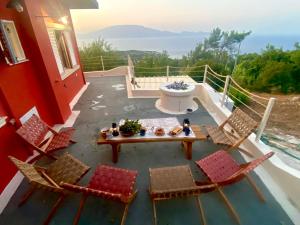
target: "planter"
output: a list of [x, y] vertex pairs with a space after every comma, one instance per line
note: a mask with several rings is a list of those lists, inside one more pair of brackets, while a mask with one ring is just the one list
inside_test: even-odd
[[188, 109], [192, 111], [192, 112], [198, 109], [198, 105], [193, 99], [193, 94], [195, 89], [195, 85], [194, 84], [190, 84], [185, 88], [187, 89], [181, 90], [171, 89], [167, 87], [171, 83], [165, 83], [167, 84], [162, 84], [160, 87], [161, 97], [156, 102], [156, 107], [161, 111], [170, 114], [185, 114], [189, 112]]
[[121, 136], [126, 137], [130, 137], [136, 134], [133, 132], [124, 132], [120, 131]]

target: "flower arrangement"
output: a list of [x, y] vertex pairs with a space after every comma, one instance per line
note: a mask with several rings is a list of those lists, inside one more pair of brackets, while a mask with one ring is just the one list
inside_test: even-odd
[[121, 126], [120, 124], [119, 130], [122, 136], [123, 136], [127, 137], [132, 136], [140, 131], [141, 127], [142, 127], [140, 123], [139, 124], [139, 120], [132, 120], [126, 119], [124, 123]]
[[180, 90], [184, 90], [188, 89], [188, 87], [189, 85], [185, 83], [183, 82], [185, 81], [176, 82], [175, 80], [175, 82], [166, 86], [168, 89]]

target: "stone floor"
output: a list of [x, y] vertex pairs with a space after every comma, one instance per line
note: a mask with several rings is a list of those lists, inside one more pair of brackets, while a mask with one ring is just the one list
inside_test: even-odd
[[[195, 179], [204, 179], [204, 175], [200, 172], [193, 162], [221, 148], [208, 141], [194, 143], [193, 148], [193, 160], [189, 161], [185, 158], [179, 143], [128, 144], [123, 146], [118, 163], [114, 165], [111, 160], [111, 150], [109, 145], [97, 146], [96, 140], [99, 129], [123, 118], [150, 118], [167, 117], [171, 116], [160, 112], [154, 106], [156, 99], [128, 99], [124, 77], [105, 77], [101, 78], [89, 78], [90, 85], [77, 104], [74, 109], [82, 111], [75, 124], [76, 132], [74, 137], [78, 142], [65, 150], [92, 167], [91, 171], [81, 180], [80, 184], [87, 184], [97, 164], [104, 164], [138, 170], [137, 187], [139, 191], [137, 197], [130, 207], [126, 223], [128, 225], [152, 225], [152, 207], [148, 192], [149, 180], [149, 168], [189, 164]], [[284, 211], [254, 172], [252, 176], [256, 181], [267, 199], [267, 203], [262, 203], [245, 180], [233, 185], [225, 187], [224, 191], [239, 214], [243, 225], [289, 225], [293, 224]], [[0, 225], [35, 225], [42, 224], [58, 195], [38, 190], [22, 207], [17, 207], [18, 202], [29, 186], [25, 178], [6, 208], [0, 216]], [[174, 200], [162, 201], [157, 204], [158, 224], [163, 225], [192, 225], [201, 224], [195, 200], [187, 198]], [[111, 225], [120, 223], [123, 207], [120, 203], [106, 201], [95, 197], [90, 197], [87, 201], [80, 220], [80, 225]], [[208, 225], [227, 225], [236, 223], [216, 191], [200, 195], [204, 207]], [[62, 225], [71, 224], [79, 204], [80, 194], [68, 196], [53, 218], [51, 224]], [[180, 122], [187, 116], [193, 124], [211, 124], [215, 123], [203, 106], [199, 105], [199, 110], [189, 115], [177, 116]], [[234, 151], [233, 156], [239, 161], [243, 161], [239, 153]], [[48, 160], [43, 159], [40, 163], [45, 164]], [[61, 154], [65, 149], [56, 153]]]

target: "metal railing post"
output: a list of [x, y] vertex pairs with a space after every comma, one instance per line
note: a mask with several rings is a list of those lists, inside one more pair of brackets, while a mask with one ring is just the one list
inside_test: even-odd
[[224, 84], [223, 94], [221, 102], [221, 105], [223, 108], [225, 100], [227, 94], [230, 78], [230, 77], [228, 74], [226, 77], [225, 86]]
[[268, 102], [268, 104], [263, 116], [262, 120], [261, 121], [256, 135], [256, 139], [254, 140], [259, 141], [265, 128], [271, 112], [275, 102], [275, 98], [271, 97]]
[[101, 59], [102, 69], [104, 72], [105, 69], [102, 55], [100, 57]]
[[203, 83], [206, 83], [207, 73], [208, 65], [205, 65], [204, 77], [203, 78]]
[[167, 66], [166, 70], [167, 82], [169, 79], [169, 66]]

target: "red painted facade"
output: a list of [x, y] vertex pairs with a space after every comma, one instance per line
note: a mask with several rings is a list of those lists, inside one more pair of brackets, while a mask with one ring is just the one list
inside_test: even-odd
[[[71, 24], [69, 9], [65, 8], [58, 0], [53, 0], [49, 1], [45, 0], [26, 0], [20, 1], [24, 9], [20, 14], [14, 9], [5, 7], [9, 0], [2, 0], [0, 3], [0, 19], [9, 20], [14, 21], [27, 61], [11, 66], [6, 63], [0, 52], [0, 116], [7, 116], [8, 120], [15, 119], [17, 123], [14, 125], [7, 123], [4, 127], [0, 128], [0, 163], [1, 167], [0, 174], [0, 193], [4, 189], [16, 172], [16, 169], [8, 159], [7, 156], [12, 155], [20, 159], [25, 160], [33, 153], [25, 147], [22, 141], [15, 133], [20, 124], [19, 118], [35, 106], [37, 109], [41, 118], [51, 125], [64, 123], [72, 113], [69, 104], [74, 97], [83, 86], [85, 82], [83, 74], [80, 68], [66, 78], [62, 79], [58, 69], [50, 42], [45, 21], [46, 15], [51, 19], [51, 15], [56, 17], [67, 15]], [[80, 66], [79, 56], [74, 32], [71, 32], [71, 36], [77, 62]]]

